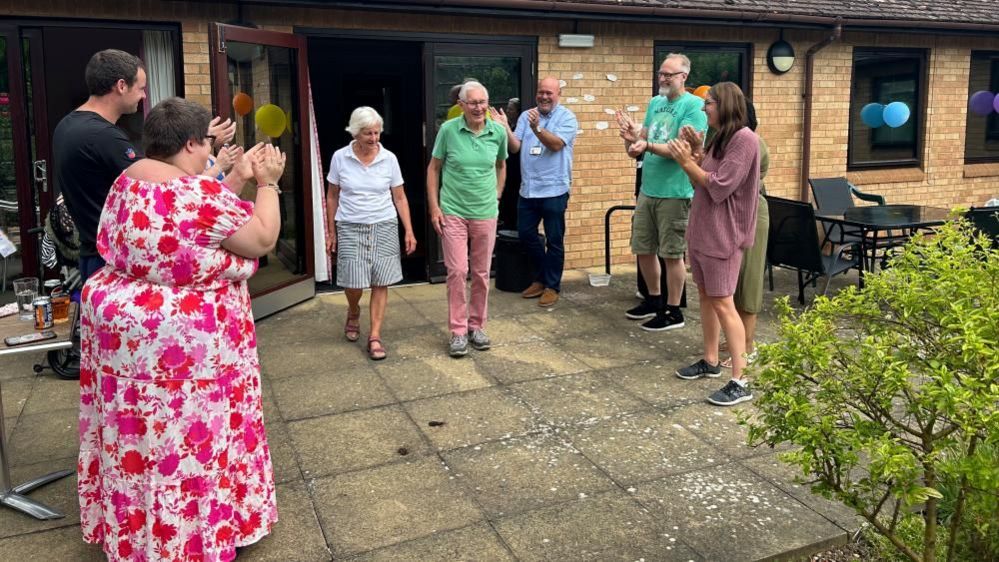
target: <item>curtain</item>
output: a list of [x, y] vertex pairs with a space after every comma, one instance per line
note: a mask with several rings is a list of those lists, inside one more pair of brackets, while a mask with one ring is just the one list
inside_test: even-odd
[[148, 102], [146, 105], [151, 108], [161, 101], [176, 95], [173, 32], [169, 31], [143, 31], [143, 51], [147, 77]]

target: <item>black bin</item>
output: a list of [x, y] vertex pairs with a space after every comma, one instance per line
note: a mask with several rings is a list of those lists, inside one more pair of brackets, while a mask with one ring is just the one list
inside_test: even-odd
[[[535, 275], [528, 253], [520, 242], [518, 232], [513, 230], [498, 230], [494, 253], [493, 265], [495, 272], [495, 287], [499, 290], [511, 292], [522, 292], [534, 281]], [[545, 239], [542, 235], [542, 244]]]

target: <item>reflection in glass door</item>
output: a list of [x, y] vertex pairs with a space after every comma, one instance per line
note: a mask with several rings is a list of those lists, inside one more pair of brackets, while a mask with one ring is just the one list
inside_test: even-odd
[[[281, 231], [275, 250], [260, 259], [258, 272], [249, 281], [255, 316], [258, 318], [314, 296], [310, 155], [305, 135], [311, 134], [302, 116], [305, 107], [307, 76], [304, 40], [294, 35], [219, 25], [213, 37], [214, 88], [216, 111], [224, 117], [231, 117], [237, 122], [236, 142], [248, 149], [258, 142], [273, 143], [287, 154], [286, 170], [279, 183], [282, 191], [280, 197]], [[242, 198], [252, 201], [256, 198], [256, 186], [250, 181], [241, 194]]]
[[[429, 71], [426, 113], [428, 117], [426, 148], [429, 161], [437, 131], [446, 118], [452, 104], [448, 94], [454, 86], [472, 79], [482, 83], [489, 92], [490, 107], [505, 108], [511, 98], [520, 98], [524, 110], [533, 106], [534, 77], [533, 75], [535, 46], [522, 44], [504, 45], [474, 45], [450, 43], [436, 43], [425, 46], [425, 66]], [[516, 229], [516, 204], [520, 181], [518, 158], [514, 156], [507, 160], [507, 181], [500, 207], [499, 227]], [[428, 261], [431, 280], [441, 280], [446, 273], [443, 263], [443, 253], [436, 232], [430, 227], [427, 233], [430, 253]]]

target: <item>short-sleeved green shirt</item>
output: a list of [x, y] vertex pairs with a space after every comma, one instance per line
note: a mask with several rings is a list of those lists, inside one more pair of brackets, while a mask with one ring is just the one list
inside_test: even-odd
[[[647, 139], [650, 144], [663, 144], [678, 137], [682, 125], [690, 125], [702, 132], [707, 131], [707, 117], [703, 110], [703, 99], [689, 93], [685, 93], [672, 102], [667, 96], [656, 96], [650, 101], [645, 115], [644, 126], [647, 130]], [[688, 199], [693, 197], [693, 188], [687, 175], [674, 160], [646, 152], [643, 159], [641, 192], [650, 197]]]
[[496, 165], [497, 160], [506, 160], [508, 156], [506, 131], [502, 126], [488, 119], [482, 131], [477, 135], [467, 128], [465, 118], [456, 118], [443, 123], [437, 135], [431, 156], [443, 161], [440, 182], [440, 205], [444, 214], [470, 219], [490, 219], [498, 216]]

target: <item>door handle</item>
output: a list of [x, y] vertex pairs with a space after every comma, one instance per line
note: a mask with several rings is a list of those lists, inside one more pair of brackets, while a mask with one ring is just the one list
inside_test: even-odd
[[40, 184], [42, 192], [48, 192], [47, 177], [47, 160], [37, 160], [33, 162], [33, 172], [35, 184]]

